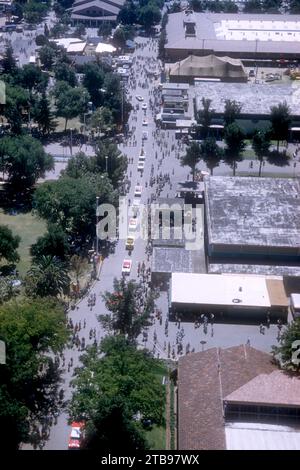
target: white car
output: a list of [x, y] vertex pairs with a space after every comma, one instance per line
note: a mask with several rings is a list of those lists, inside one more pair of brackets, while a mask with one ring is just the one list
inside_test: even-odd
[[148, 124], [148, 122], [145, 118], [142, 122], [143, 127], [144, 126], [147, 126]]
[[129, 223], [129, 224], [128, 228], [130, 232], [132, 232], [136, 230], [137, 224], [137, 219], [135, 218], [130, 218]]
[[134, 196], [135, 197], [141, 197], [142, 190], [142, 186], [138, 185], [135, 187]]
[[132, 265], [132, 260], [126, 259], [124, 259], [122, 266], [122, 273], [126, 274], [130, 274]]
[[138, 161], [138, 163], [143, 162], [145, 162], [146, 158], [146, 155], [140, 155]]
[[143, 101], [145, 99], [140, 95], [136, 95], [136, 99], [139, 101]]
[[142, 171], [144, 170], [145, 162], [143, 161], [139, 161], [137, 167], [138, 171]]
[[145, 103], [143, 103], [142, 108], [143, 110], [147, 110], [147, 104]]

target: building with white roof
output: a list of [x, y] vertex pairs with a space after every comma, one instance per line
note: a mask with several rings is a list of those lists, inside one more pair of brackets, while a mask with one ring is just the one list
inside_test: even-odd
[[212, 13], [198, 13], [180, 12], [171, 14], [166, 27], [167, 41], [165, 49], [167, 60], [174, 61], [181, 60], [191, 55], [205, 56], [209, 54], [214, 54], [218, 56], [227, 56], [245, 59], [300, 59], [300, 15], [238, 14]]
[[252, 275], [216, 274], [172, 273], [171, 284], [171, 305], [172, 311], [182, 314], [187, 314], [190, 312], [195, 312], [204, 314], [213, 313], [223, 318], [240, 316], [242, 320], [259, 316], [264, 316], [268, 313], [274, 318], [280, 317], [286, 320], [288, 309], [288, 300], [285, 293], [282, 277], [276, 278]]

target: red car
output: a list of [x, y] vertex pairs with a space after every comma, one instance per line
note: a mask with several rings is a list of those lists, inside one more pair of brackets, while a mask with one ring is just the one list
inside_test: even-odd
[[84, 423], [82, 422], [72, 422], [71, 427], [71, 432], [70, 434], [68, 446], [69, 450], [76, 449], [80, 449], [81, 445], [82, 437], [83, 433]]

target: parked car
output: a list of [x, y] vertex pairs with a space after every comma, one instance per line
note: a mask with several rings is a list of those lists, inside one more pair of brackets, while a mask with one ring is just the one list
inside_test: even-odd
[[139, 101], [143, 101], [145, 99], [140, 95], [136, 95], [136, 99]]

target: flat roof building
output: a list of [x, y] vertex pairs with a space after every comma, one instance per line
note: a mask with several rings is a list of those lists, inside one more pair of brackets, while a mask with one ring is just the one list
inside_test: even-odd
[[267, 278], [263, 276], [225, 274], [221, 275], [215, 274], [172, 273], [171, 282], [171, 300], [170, 298], [172, 312], [182, 315], [191, 313], [204, 314], [213, 313], [218, 315], [222, 319], [237, 317], [241, 320], [246, 322], [250, 319], [256, 318], [264, 316], [268, 313], [274, 318], [281, 316], [286, 321], [288, 310], [288, 301], [285, 291], [282, 278]]
[[272, 356], [248, 346], [242, 345], [226, 349], [214, 348], [202, 352], [189, 354], [179, 359], [178, 368], [178, 450], [186, 450], [300, 450], [300, 380], [278, 369], [271, 361]]
[[203, 56], [210, 54], [214, 54], [218, 56], [227, 56], [245, 59], [296, 59], [300, 58], [300, 15], [252, 14], [199, 13], [178, 12], [169, 15], [166, 28], [167, 40], [165, 51], [167, 60], [174, 61], [181, 60], [192, 54]]
[[248, 259], [254, 264], [267, 264], [271, 261], [288, 261], [293, 265], [299, 264], [300, 258], [300, 183], [299, 179], [281, 178], [227, 177], [207, 177], [204, 182], [205, 190], [205, 223], [207, 252], [211, 262], [219, 263], [223, 262], [241, 263]]

